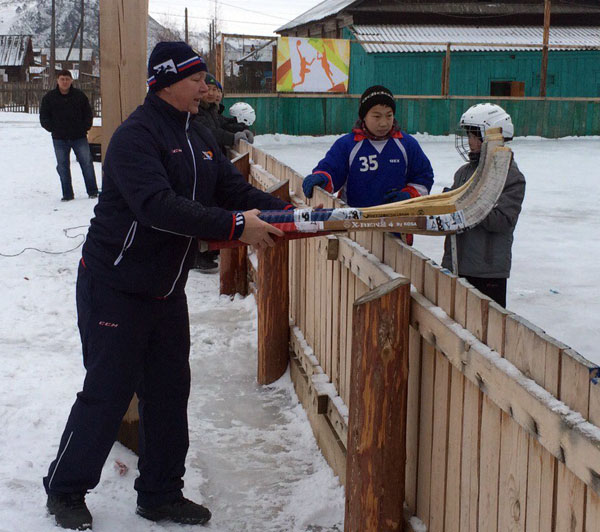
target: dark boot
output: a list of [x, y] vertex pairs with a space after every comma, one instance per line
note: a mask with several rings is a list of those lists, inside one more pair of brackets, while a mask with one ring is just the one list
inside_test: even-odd
[[217, 273], [219, 266], [215, 259], [217, 255], [212, 251], [205, 252], [198, 252], [195, 260], [194, 269], [198, 270], [203, 273]]
[[47, 508], [50, 514], [55, 516], [56, 523], [60, 528], [75, 530], [92, 530], [92, 517], [85, 503], [85, 494], [77, 493], [70, 494], [49, 494], [47, 501]]
[[135, 512], [142, 517], [152, 521], [169, 521], [182, 524], [199, 525], [207, 524], [211, 517], [211, 512], [206, 508], [187, 499], [182, 497], [182, 498], [170, 503], [154, 508], [145, 508], [138, 505]]

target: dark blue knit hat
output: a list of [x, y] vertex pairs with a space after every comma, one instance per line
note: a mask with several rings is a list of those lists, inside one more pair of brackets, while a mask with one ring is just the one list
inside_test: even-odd
[[205, 83], [208, 85], [213, 85], [217, 87], [221, 92], [223, 92], [223, 88], [221, 84], [212, 74], [208, 73], [205, 79]]
[[195, 73], [207, 70], [205, 62], [189, 45], [182, 41], [176, 42], [160, 42], [156, 45], [151, 53], [148, 64], [148, 76], [147, 83], [150, 91], [158, 91], [175, 83]]

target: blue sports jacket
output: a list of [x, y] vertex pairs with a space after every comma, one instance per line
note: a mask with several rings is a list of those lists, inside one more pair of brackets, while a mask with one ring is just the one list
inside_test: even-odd
[[412, 197], [429, 194], [433, 183], [433, 171], [429, 161], [414, 137], [398, 130], [391, 138], [382, 140], [370, 140], [360, 133], [354, 132], [343, 136], [334, 143], [325, 156], [314, 169], [312, 173], [322, 173], [328, 177], [329, 183], [325, 190], [333, 193], [343, 188], [341, 196], [352, 207], [366, 207], [385, 203], [384, 196], [390, 190], [407, 188]]
[[103, 167], [102, 189], [83, 249], [83, 264], [93, 275], [112, 287], [125, 292], [161, 298], [182, 292], [197, 249], [194, 238], [225, 240], [239, 238], [244, 228], [243, 215], [235, 212], [251, 209], [285, 209], [288, 204], [251, 186], [225, 157], [209, 130], [203, 127], [189, 128], [190, 114], [179, 111], [153, 93], [149, 93], [144, 101], [115, 132], [109, 143]]

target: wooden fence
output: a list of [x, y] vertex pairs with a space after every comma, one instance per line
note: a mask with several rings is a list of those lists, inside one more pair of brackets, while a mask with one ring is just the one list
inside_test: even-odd
[[[519, 316], [505, 310], [465, 282], [394, 237], [380, 233], [357, 233], [346, 236], [313, 238], [289, 242], [289, 262], [291, 375], [323, 453], [342, 483], [346, 483], [346, 462], [354, 301], [362, 295], [385, 282], [404, 275], [412, 284], [409, 336], [409, 363], [405, 477], [405, 502], [406, 530], [412, 530], [409, 518], [416, 515], [431, 532], [600, 531], [600, 387], [594, 384], [597, 367]], [[289, 180], [291, 198], [301, 203], [301, 175], [245, 142], [238, 148], [251, 156], [250, 178], [254, 184], [266, 189], [279, 180]], [[332, 207], [340, 201], [318, 189], [310, 203]]]
[[[22, 112], [29, 113], [39, 113], [39, 108], [43, 97], [50, 89], [41, 82], [13, 82], [9, 83], [0, 83], [0, 111]], [[89, 82], [75, 82], [74, 86], [84, 91], [88, 97], [95, 117], [101, 116], [101, 103], [99, 82], [95, 81]]]

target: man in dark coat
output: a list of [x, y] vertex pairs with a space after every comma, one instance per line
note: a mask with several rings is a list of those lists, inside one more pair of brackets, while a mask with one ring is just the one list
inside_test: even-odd
[[48, 497], [47, 506], [61, 528], [91, 529], [92, 517], [85, 503], [85, 493], [97, 485], [104, 464], [134, 392], [140, 400], [139, 475], [135, 482], [139, 515], [152, 521], [166, 520], [187, 524], [205, 524], [212, 516], [206, 508], [183, 497], [182, 490], [188, 444], [187, 406], [190, 387], [189, 355], [190, 337], [185, 285], [193, 260], [196, 239], [240, 240], [259, 248], [273, 245], [272, 235], [283, 236], [282, 231], [258, 219], [258, 209], [288, 209], [288, 204], [252, 187], [223, 155], [208, 129], [190, 130], [190, 121], [205, 91], [206, 63], [185, 42], [159, 42], [149, 58], [149, 92], [145, 100], [115, 132], [105, 155], [103, 188], [84, 246], [77, 279], [77, 309], [86, 375], [82, 391], [78, 393], [62, 436], [55, 461], [51, 462], [44, 484]]
[[87, 192], [90, 198], [98, 197], [98, 191], [92, 158], [86, 135], [93, 123], [93, 116], [89, 101], [84, 92], [72, 86], [73, 80], [69, 70], [63, 70], [58, 73], [57, 80], [57, 87], [49, 92], [43, 97], [40, 108], [40, 122], [43, 128], [51, 133], [57, 162], [57, 171], [60, 178], [62, 190], [62, 201], [68, 201], [74, 199], [70, 167], [70, 151], [74, 151], [82, 171]]

